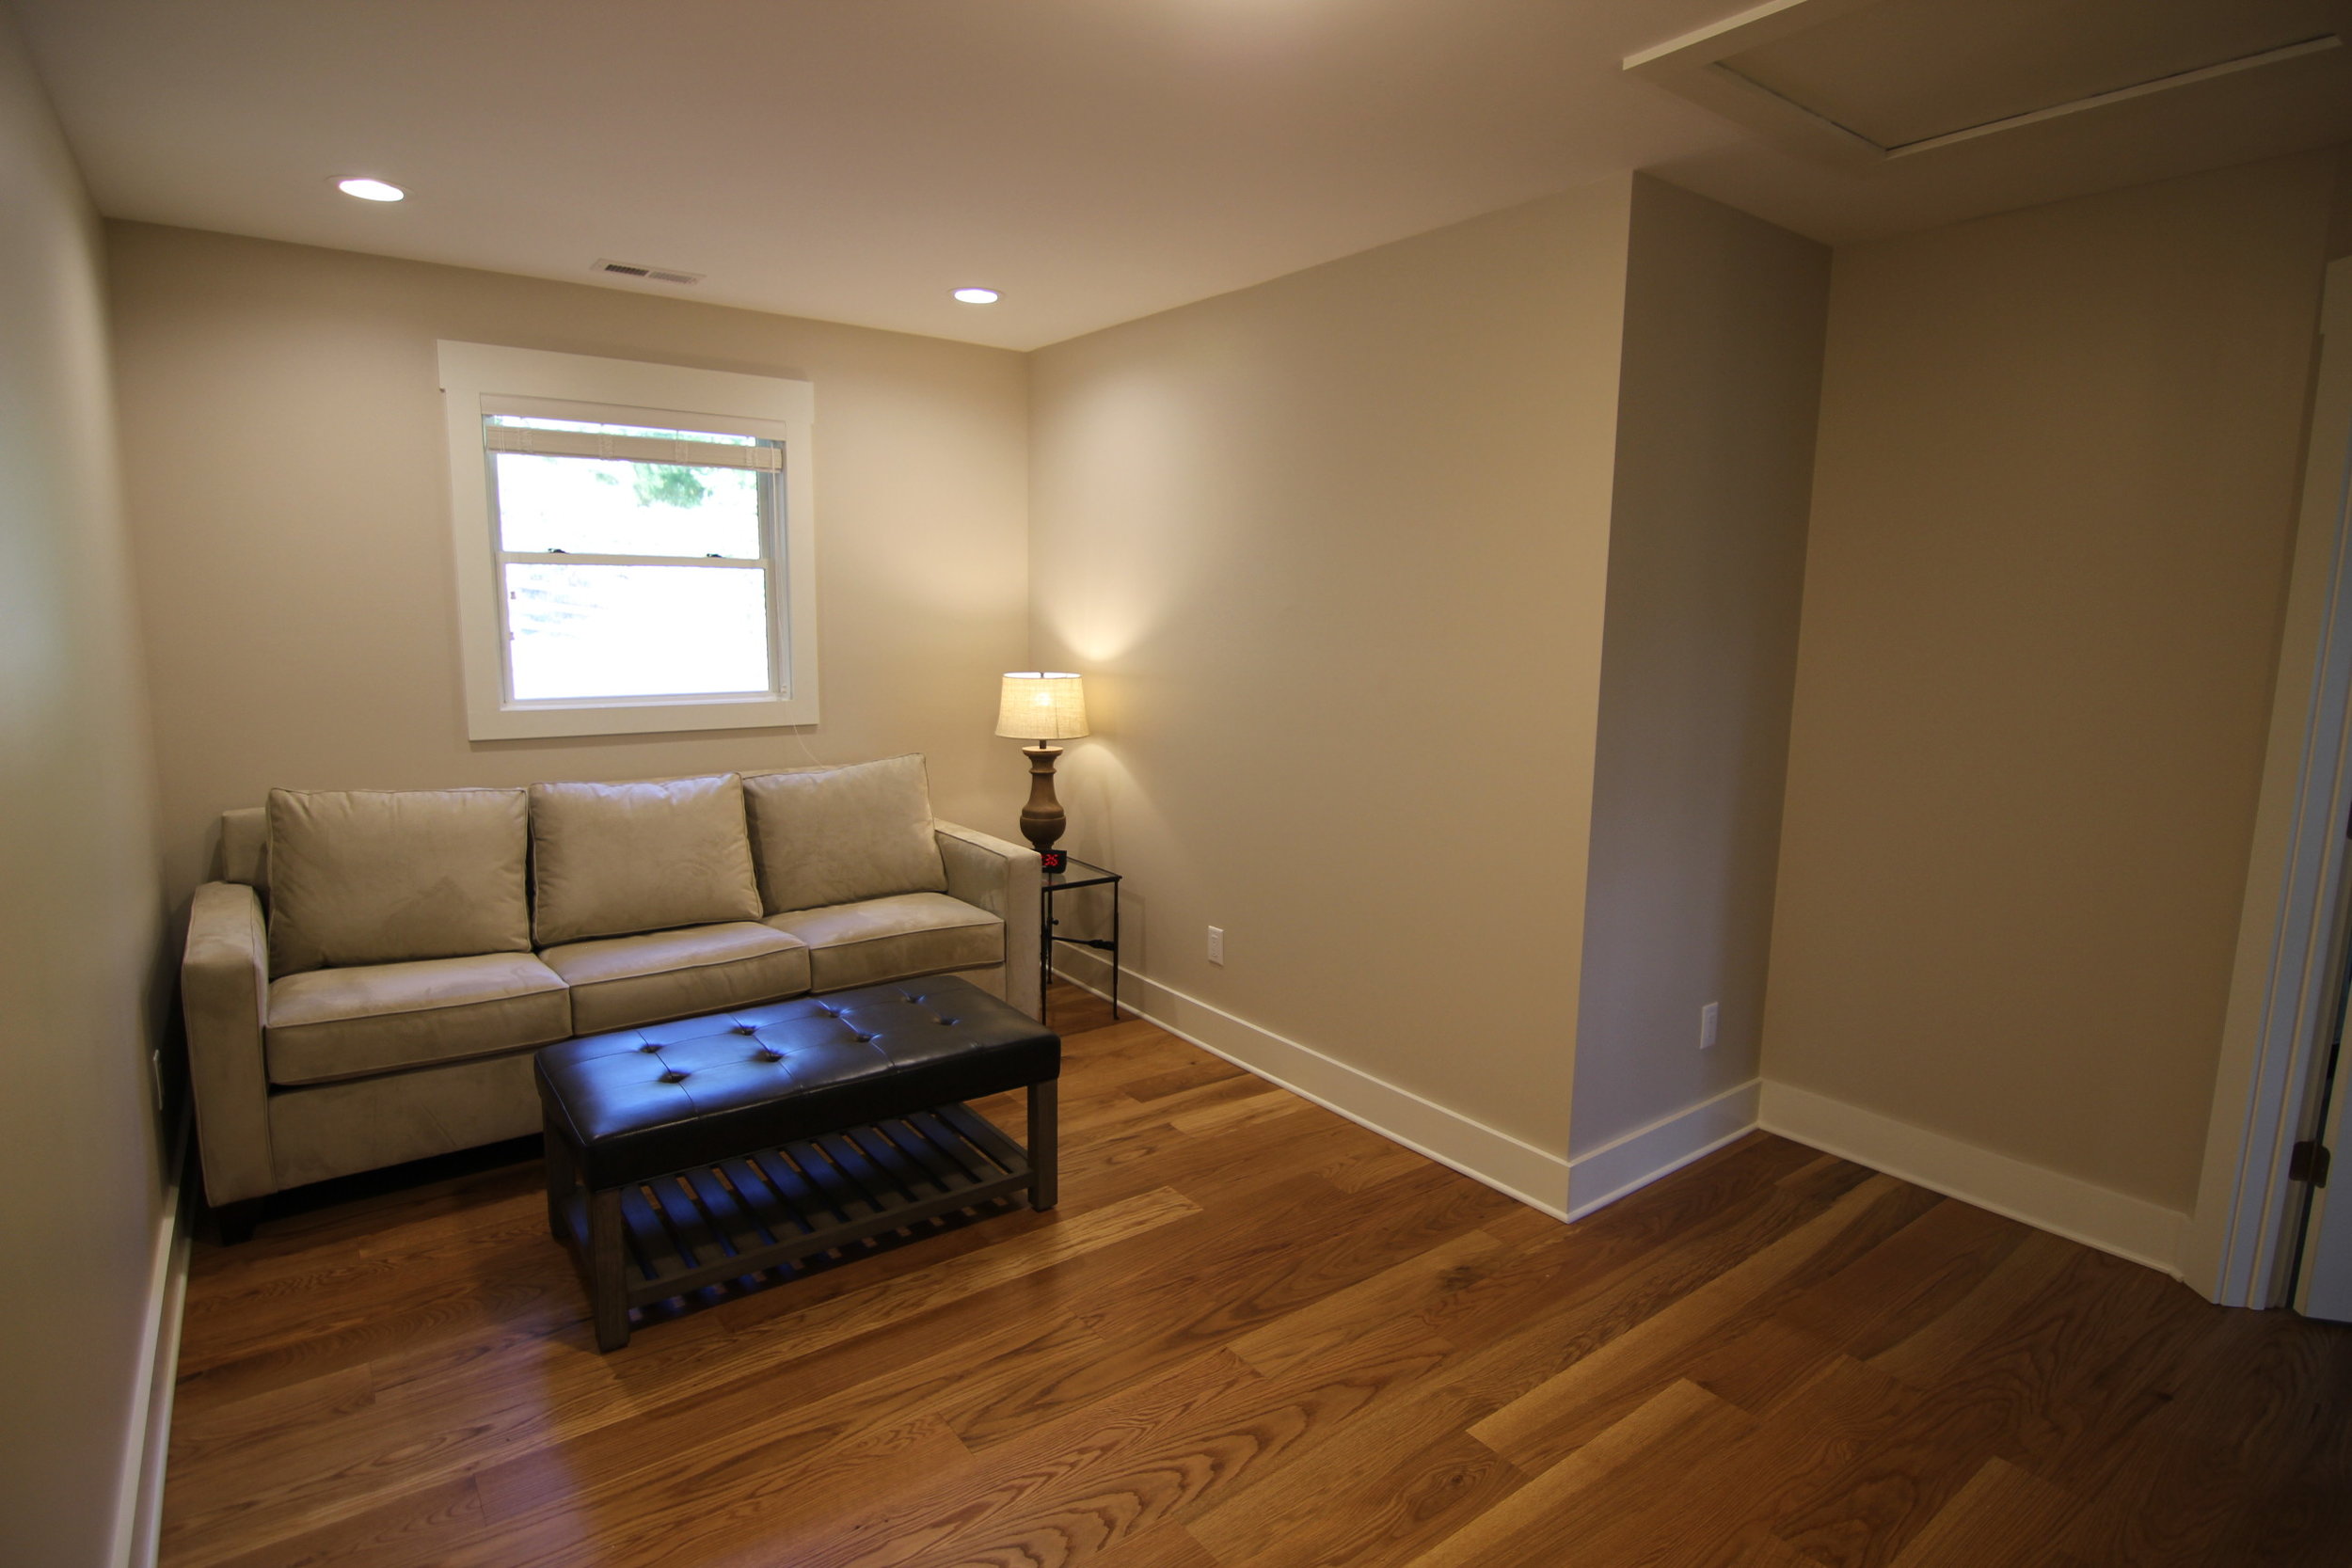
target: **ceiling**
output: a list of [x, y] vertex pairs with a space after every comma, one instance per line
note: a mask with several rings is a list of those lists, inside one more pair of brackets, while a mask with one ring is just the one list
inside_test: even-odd
[[1913, 145], [1991, 122], [2333, 35], [2338, 0], [2137, 0], [2128, 18], [2112, 7], [2034, 0], [1879, 0], [1730, 56], [1724, 63], [1767, 90], [1820, 113], [1884, 148]]
[[[2352, 137], [2352, 90], [2316, 67], [2155, 94], [1882, 167], [1855, 166], [1622, 67], [1622, 61], [1724, 19], [1722, 0], [16, 0], [15, 8], [101, 209], [106, 214], [658, 293], [1019, 348], [1058, 341], [1627, 169], [1644, 168], [1827, 241], [1851, 240]], [[1756, 11], [1781, 19], [1736, 63], [1908, 135], [1988, 103], [2002, 112], [2267, 36], [2249, 11], [2328, 12], [2334, 0], [1781, 0]], [[600, 258], [705, 275], [694, 287], [592, 277]], [[360, 173], [405, 185], [410, 200], [377, 206], [341, 196], [332, 180]], [[972, 283], [1003, 290], [1001, 304], [961, 307], [946, 292]], [[2052, 10], [2075, 23], [2059, 44], [2046, 37]]]

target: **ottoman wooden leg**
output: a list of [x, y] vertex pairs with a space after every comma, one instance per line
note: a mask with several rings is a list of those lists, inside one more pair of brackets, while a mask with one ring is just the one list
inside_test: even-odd
[[1039, 1212], [1054, 1209], [1057, 1201], [1057, 1081], [1050, 1080], [1029, 1085], [1027, 1104], [1027, 1151], [1031, 1166], [1031, 1207]]
[[566, 1212], [569, 1201], [577, 1185], [577, 1168], [567, 1140], [551, 1125], [545, 1129], [543, 1138], [547, 1188], [548, 1219], [550, 1234], [559, 1241], [574, 1241]]
[[601, 1353], [624, 1348], [629, 1340], [628, 1310], [625, 1287], [625, 1257], [622, 1223], [622, 1189], [592, 1190], [588, 1203], [587, 1271], [596, 1344]]

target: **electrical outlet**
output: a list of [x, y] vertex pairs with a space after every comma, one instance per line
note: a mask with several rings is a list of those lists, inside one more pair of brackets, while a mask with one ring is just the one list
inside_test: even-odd
[[1207, 929], [1207, 958], [1210, 962], [1221, 965], [1224, 961], [1224, 928], [1211, 925]]
[[1720, 1003], [1708, 1003], [1701, 1008], [1699, 1049], [1706, 1050], [1716, 1045], [1718, 1039]]

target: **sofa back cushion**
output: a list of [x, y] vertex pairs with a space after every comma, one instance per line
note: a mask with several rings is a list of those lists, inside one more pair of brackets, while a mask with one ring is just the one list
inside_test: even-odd
[[944, 892], [947, 882], [930, 812], [924, 758], [912, 754], [870, 763], [750, 775], [744, 780], [766, 913], [802, 910], [917, 892]]
[[274, 789], [267, 804], [270, 962], [273, 973], [522, 951], [531, 947], [531, 918], [527, 895], [528, 801], [523, 789], [325, 792]]
[[533, 862], [533, 934], [541, 946], [701, 924], [758, 919], [763, 912], [754, 873], [741, 780], [733, 773], [671, 781], [534, 784], [529, 791]]

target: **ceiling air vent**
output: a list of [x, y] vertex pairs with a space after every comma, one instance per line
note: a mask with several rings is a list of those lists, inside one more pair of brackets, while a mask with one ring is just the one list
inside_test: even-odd
[[704, 276], [675, 269], [599, 259], [595, 264], [593, 271], [641, 279], [683, 285], [697, 285], [704, 281]]

